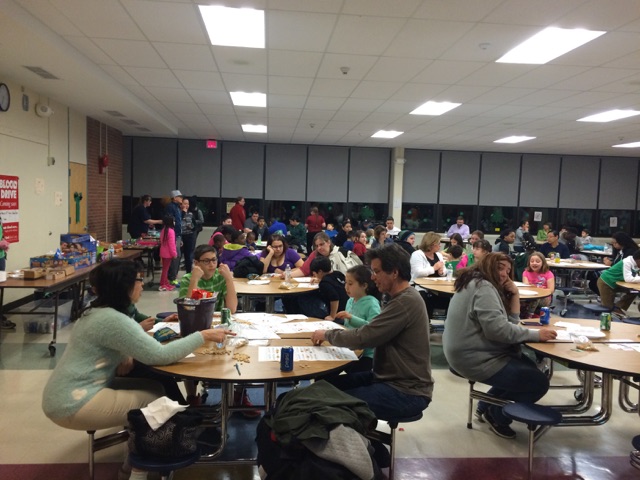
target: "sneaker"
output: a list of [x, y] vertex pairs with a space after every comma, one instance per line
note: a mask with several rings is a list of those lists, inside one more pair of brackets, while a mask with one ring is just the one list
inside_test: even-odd
[[171, 285], [165, 285], [167, 286], [163, 286], [159, 287], [159, 291], [166, 292], [170, 292], [175, 290], [176, 288], [175, 286]]
[[477, 408], [474, 414], [477, 420], [481, 423], [485, 423], [485, 421], [483, 417], [485, 412]]
[[5, 319], [0, 324], [0, 328], [3, 329], [14, 329], [16, 326], [16, 324], [10, 321]]
[[484, 417], [485, 421], [489, 424], [491, 430], [497, 435], [503, 438], [508, 439], [514, 439], [516, 436], [516, 432], [507, 425], [498, 425], [488, 411], [484, 413]]
[[615, 316], [621, 319], [626, 318], [628, 318], [628, 313], [624, 310], [618, 307], [615, 307], [611, 313]]
[[180, 283], [177, 279], [175, 279], [169, 282], [172, 286], [179, 286], [179, 282]]

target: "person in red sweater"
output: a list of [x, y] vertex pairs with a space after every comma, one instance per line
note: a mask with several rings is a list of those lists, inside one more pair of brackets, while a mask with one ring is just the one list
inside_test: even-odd
[[237, 230], [243, 231], [244, 227], [244, 224], [246, 220], [246, 212], [244, 208], [245, 202], [245, 197], [239, 196], [236, 200], [236, 204], [231, 209], [229, 213], [231, 218], [233, 227]]
[[325, 220], [318, 212], [318, 208], [314, 206], [311, 208], [310, 213], [305, 222], [305, 225], [307, 229], [307, 252], [311, 253], [314, 245], [314, 239], [315, 235], [323, 230], [326, 226]]

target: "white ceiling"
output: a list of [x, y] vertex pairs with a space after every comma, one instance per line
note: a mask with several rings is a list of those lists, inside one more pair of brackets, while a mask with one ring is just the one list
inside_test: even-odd
[[[613, 144], [640, 140], [640, 116], [605, 124], [576, 122], [578, 118], [613, 108], [640, 108], [640, 1], [634, 0], [219, 0], [226, 5], [266, 9], [266, 50], [211, 46], [198, 11], [198, 1], [185, 0], [0, 0], [0, 77], [13, 80], [131, 135], [314, 144], [405, 147], [437, 149], [628, 156], [639, 156], [639, 150], [611, 148]], [[607, 34], [543, 66], [494, 63], [505, 52], [547, 25], [605, 30]], [[428, 100], [460, 102], [464, 105], [440, 117], [408, 115], [414, 108]], [[233, 107], [228, 91], [266, 91], [268, 108]], [[492, 141], [510, 135], [536, 136], [535, 140], [517, 145], [497, 145]], [[269, 134], [244, 134], [241, 123], [267, 124]], [[405, 131], [403, 135], [391, 140], [369, 138], [378, 129]], [[23, 66], [40, 66], [60, 79], [44, 80]], [[119, 111], [124, 117], [114, 117], [105, 111]], [[341, 67], [350, 67], [346, 76]]]

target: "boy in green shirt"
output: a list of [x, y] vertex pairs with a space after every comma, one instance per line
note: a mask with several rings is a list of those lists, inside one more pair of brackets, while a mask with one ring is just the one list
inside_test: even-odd
[[299, 252], [301, 247], [306, 247], [306, 230], [305, 226], [300, 223], [300, 219], [295, 215], [289, 219], [290, 226], [289, 229], [289, 234], [287, 239], [289, 244], [290, 245], [298, 247]]

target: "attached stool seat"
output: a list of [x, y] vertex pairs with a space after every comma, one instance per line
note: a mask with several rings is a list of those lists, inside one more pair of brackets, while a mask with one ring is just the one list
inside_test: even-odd
[[469, 380], [450, 367], [449, 370], [455, 375], [461, 378], [468, 380], [469, 386], [469, 400], [468, 415], [467, 428], [472, 430], [473, 402], [475, 400], [483, 401], [492, 405], [502, 406], [512, 402], [508, 400], [501, 399], [486, 392], [474, 389], [475, 381]]
[[581, 292], [583, 289], [576, 287], [572, 287], [569, 286], [565, 287], [556, 287], [556, 291], [560, 291], [563, 292], [563, 297], [561, 297], [563, 301], [563, 306], [560, 312], [560, 316], [564, 317], [567, 312], [567, 308], [569, 300], [572, 294]]
[[409, 417], [402, 417], [387, 419], [378, 419], [387, 422], [390, 429], [390, 433], [382, 432], [377, 430], [370, 435], [372, 439], [377, 440], [384, 444], [389, 446], [390, 452], [390, 462], [388, 479], [393, 480], [394, 476], [395, 452], [395, 431], [399, 424], [414, 422], [419, 420], [423, 417], [423, 413], [421, 411], [419, 414]]
[[505, 416], [513, 420], [527, 424], [529, 432], [528, 449], [528, 478], [532, 479], [533, 463], [533, 448], [535, 440], [535, 431], [538, 426], [549, 426], [556, 425], [562, 421], [562, 414], [558, 411], [550, 407], [536, 404], [524, 403], [511, 403], [503, 407], [503, 412]]
[[141, 470], [149, 472], [160, 472], [162, 480], [166, 480], [169, 479], [173, 471], [179, 469], [187, 467], [197, 462], [200, 458], [200, 452], [196, 451], [195, 453], [183, 457], [175, 458], [169, 458], [151, 457], [143, 456], [132, 453], [129, 454], [129, 462], [132, 467]]
[[87, 433], [89, 436], [88, 444], [89, 460], [89, 479], [94, 480], [94, 467], [95, 463], [94, 456], [96, 452], [127, 441], [129, 437], [129, 431], [125, 429], [123, 430], [103, 436], [99, 438], [95, 438], [95, 430], [88, 430]]
[[640, 470], [640, 434], [632, 439], [632, 443], [634, 450], [630, 454], [630, 465], [639, 470]]

